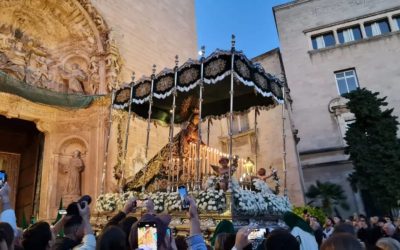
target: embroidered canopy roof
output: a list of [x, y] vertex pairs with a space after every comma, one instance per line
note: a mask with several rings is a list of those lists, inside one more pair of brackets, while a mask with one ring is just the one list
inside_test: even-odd
[[[234, 79], [234, 95], [233, 108], [234, 112], [243, 112], [248, 110], [253, 107], [271, 108], [283, 102], [282, 82], [277, 78], [265, 72], [261, 65], [251, 62], [243, 53], [218, 50], [203, 60], [203, 72], [204, 76], [203, 87], [202, 118], [213, 116], [222, 116], [226, 114], [230, 111], [230, 91], [232, 55], [234, 53], [233, 71]], [[181, 123], [187, 121], [193, 108], [198, 106], [199, 88], [201, 81], [201, 71], [202, 69], [200, 61], [189, 60], [180, 67], [176, 69], [177, 73], [177, 87], [175, 123]], [[171, 114], [174, 85], [174, 75], [175, 70], [165, 69], [154, 77], [153, 94], [152, 119], [164, 122], [169, 123]], [[132, 99], [132, 111], [140, 117], [147, 119], [149, 106], [149, 101], [151, 94], [151, 78], [143, 78], [134, 84]], [[128, 110], [130, 95], [130, 85], [117, 90], [114, 102], [114, 108]]]

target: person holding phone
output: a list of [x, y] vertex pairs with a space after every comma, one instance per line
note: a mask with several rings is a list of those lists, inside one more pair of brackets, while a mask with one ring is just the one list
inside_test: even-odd
[[198, 211], [195, 200], [191, 197], [187, 195], [186, 200], [189, 204], [189, 208], [188, 215], [190, 222], [190, 234], [188, 238], [186, 240], [190, 250], [205, 250], [207, 249], [201, 229]]
[[129, 237], [129, 242], [132, 249], [153, 249], [151, 250], [160, 249], [176, 249], [174, 238], [172, 236], [170, 230], [168, 233], [168, 226], [172, 218], [169, 214], [155, 214], [153, 201], [149, 198], [144, 204], [144, 208], [147, 212], [140, 218], [140, 220], [134, 223], [131, 229]]

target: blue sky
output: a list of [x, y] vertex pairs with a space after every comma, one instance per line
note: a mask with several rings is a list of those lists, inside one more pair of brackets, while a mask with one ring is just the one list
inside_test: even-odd
[[236, 34], [236, 48], [243, 51], [250, 58], [254, 57], [279, 46], [279, 42], [274, 20], [272, 8], [274, 6], [288, 2], [291, 0], [195, 0], [196, 16], [196, 21], [199, 49], [202, 45], [206, 45], [206, 54], [209, 54], [217, 48], [224, 49], [230, 49], [231, 34]]

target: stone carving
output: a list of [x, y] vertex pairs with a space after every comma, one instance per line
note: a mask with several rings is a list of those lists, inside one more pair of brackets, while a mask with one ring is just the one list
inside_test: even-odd
[[72, 65], [72, 69], [68, 72], [64, 72], [64, 74], [62, 74], [62, 78], [68, 81], [68, 93], [90, 93], [92, 92], [88, 89], [87, 85], [85, 89], [83, 86], [84, 86], [83, 80], [84, 82], [87, 78], [87, 77], [86, 73], [82, 70], [81, 70], [79, 65], [75, 63], [75, 64]]
[[72, 196], [80, 196], [81, 194], [81, 173], [84, 169], [84, 164], [82, 159], [81, 158], [81, 153], [79, 150], [75, 150], [72, 157], [69, 162], [69, 164], [65, 167], [64, 171], [67, 175], [67, 184], [64, 191], [65, 195]]
[[0, 0], [0, 9], [4, 10], [2, 14], [0, 28], [0, 69], [9, 75], [34, 86], [45, 88], [60, 92], [88, 94], [96, 94], [108, 92], [112, 87], [117, 88], [121, 82], [120, 70], [123, 64], [115, 40], [110, 37], [110, 32], [104, 20], [96, 9], [92, 5], [90, 0], [66, 0], [61, 4], [44, 1], [12, 1]]

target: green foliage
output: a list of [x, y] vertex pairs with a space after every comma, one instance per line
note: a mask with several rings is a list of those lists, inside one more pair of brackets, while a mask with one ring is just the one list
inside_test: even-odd
[[331, 215], [335, 206], [339, 206], [348, 211], [349, 207], [346, 201], [346, 196], [343, 189], [340, 185], [334, 183], [328, 182], [321, 183], [320, 181], [316, 181], [316, 185], [311, 185], [306, 193], [306, 197], [310, 199], [309, 205], [316, 202], [320, 203], [323, 210], [327, 215]]
[[357, 188], [369, 193], [373, 200], [373, 203], [384, 212], [388, 212], [392, 208], [396, 206], [396, 202], [400, 199], [400, 143], [396, 136], [398, 123], [395, 116], [392, 115], [393, 109], [382, 110], [382, 108], [387, 106], [386, 97], [382, 98], [378, 97], [379, 93], [364, 89], [357, 90], [345, 95], [345, 98], [349, 99], [347, 106], [355, 116], [356, 120], [354, 123], [350, 124], [345, 139], [348, 145], [346, 152], [349, 154], [354, 166], [354, 172], [349, 179], [353, 187]]
[[296, 207], [294, 207], [293, 210], [294, 213], [299, 216], [303, 218], [303, 211], [306, 209], [310, 215], [316, 218], [317, 218], [321, 225], [325, 223], [326, 217], [326, 215], [322, 209], [316, 207], [310, 206], [306, 205], [308, 206]]

